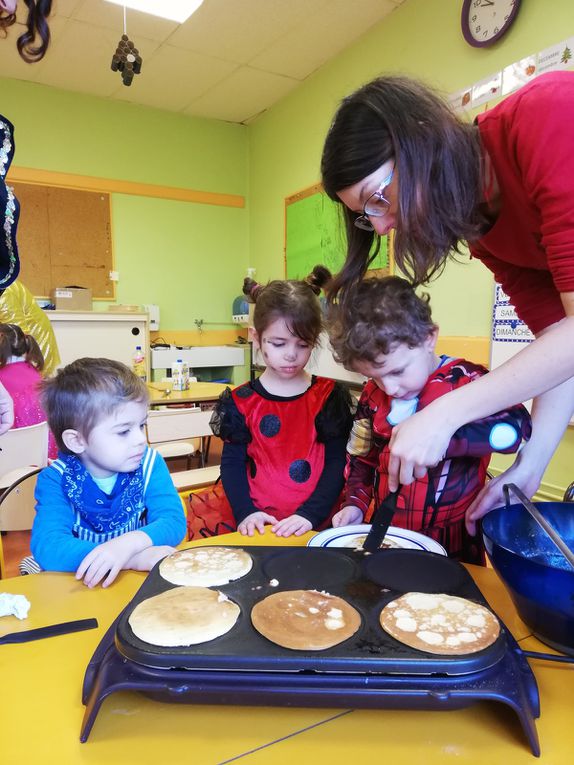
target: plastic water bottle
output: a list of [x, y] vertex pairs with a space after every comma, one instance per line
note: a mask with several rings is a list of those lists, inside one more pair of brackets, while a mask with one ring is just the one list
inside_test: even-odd
[[172, 363], [171, 373], [172, 375], [172, 390], [177, 391], [177, 390], [181, 391], [185, 389], [184, 387], [183, 370], [183, 363], [182, 359], [178, 359]]
[[182, 363], [182, 390], [188, 390], [190, 385], [190, 381], [189, 366], [185, 359]]
[[135, 351], [133, 355], [132, 367], [134, 374], [143, 380], [143, 382], [147, 382], [147, 374], [145, 356], [141, 346], [137, 346]]

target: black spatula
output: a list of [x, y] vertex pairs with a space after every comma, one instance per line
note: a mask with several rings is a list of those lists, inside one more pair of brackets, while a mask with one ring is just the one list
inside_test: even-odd
[[33, 629], [10, 633], [0, 637], [0, 645], [12, 643], [22, 643], [65, 634], [97, 628], [99, 624], [95, 618], [90, 618], [86, 619], [80, 619]]
[[400, 492], [400, 487], [395, 491], [389, 493], [382, 501], [374, 513], [371, 520], [372, 525], [363, 545], [363, 549], [367, 552], [373, 552], [378, 550], [388, 530], [396, 510], [398, 497]]

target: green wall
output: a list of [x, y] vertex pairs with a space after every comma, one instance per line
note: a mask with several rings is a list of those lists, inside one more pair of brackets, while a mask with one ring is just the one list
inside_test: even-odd
[[[498, 71], [510, 63], [562, 40], [574, 33], [574, 12], [571, 0], [524, 0], [514, 26], [498, 44], [489, 49], [474, 49], [466, 44], [460, 31], [461, 0], [408, 0], [360, 40], [314, 74], [295, 91], [250, 126], [250, 265], [255, 266], [260, 280], [283, 275], [284, 198], [319, 181], [322, 144], [333, 114], [341, 98], [365, 82], [382, 73], [403, 73], [423, 79], [450, 94]], [[430, 286], [433, 314], [444, 335], [485, 336], [489, 335], [492, 298], [492, 277], [482, 265], [471, 262], [463, 265], [451, 263], [441, 277]], [[570, 428], [545, 477], [544, 491], [556, 495], [574, 478], [574, 430]], [[503, 463], [496, 458], [492, 464], [499, 467]]]
[[[406, 0], [403, 4], [357, 42], [321, 69], [250, 127], [250, 260], [260, 278], [278, 277], [283, 273], [283, 231], [284, 198], [320, 181], [320, 160], [323, 141], [333, 115], [341, 98], [365, 82], [382, 73], [403, 73], [423, 79], [449, 94], [499, 70], [518, 59], [559, 41], [574, 33], [574, 13], [571, 0], [553, 0], [551, 14], [547, 0], [525, 0], [510, 32], [496, 46], [486, 49], [471, 48], [464, 40], [460, 30], [461, 0]], [[487, 335], [489, 330], [492, 282], [490, 275], [479, 263], [450, 264], [440, 280], [430, 286], [434, 316], [445, 335]]]
[[[1, 110], [15, 125], [16, 149], [14, 165], [25, 167], [230, 194], [248, 196], [248, 128], [218, 121], [190, 118], [153, 109], [76, 94], [21, 81], [0, 79]], [[115, 267], [120, 276], [116, 301], [127, 304], [158, 303], [161, 308], [161, 329], [194, 329], [194, 318], [203, 319], [207, 330], [231, 324], [231, 304], [240, 287], [248, 258], [248, 208], [241, 209], [116, 194], [111, 196]]]

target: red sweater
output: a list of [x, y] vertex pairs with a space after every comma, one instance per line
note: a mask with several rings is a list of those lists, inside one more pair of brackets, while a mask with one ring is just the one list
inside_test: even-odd
[[574, 71], [543, 74], [487, 112], [477, 117], [482, 142], [490, 154], [502, 194], [502, 208], [493, 229], [470, 247], [471, 254], [485, 263], [510, 297], [521, 319], [536, 333], [565, 316], [559, 293], [574, 291]]

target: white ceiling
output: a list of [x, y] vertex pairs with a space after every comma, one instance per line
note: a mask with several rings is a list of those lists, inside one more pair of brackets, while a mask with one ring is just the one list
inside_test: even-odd
[[[142, 71], [129, 87], [124, 86], [119, 72], [111, 72], [110, 62], [123, 30], [123, 9], [104, 0], [55, 0], [50, 21], [52, 41], [45, 58], [39, 63], [27, 64], [20, 59], [15, 44], [22, 28], [17, 25], [11, 28], [6, 39], [0, 39], [0, 75], [112, 99], [146, 105], [184, 114], [242, 123], [249, 122], [290, 92], [323, 64], [334, 57], [401, 4], [405, 0], [207, 0], [183, 25], [127, 9], [127, 32], [143, 59]], [[18, 21], [24, 19], [25, 3], [20, 1]]]

